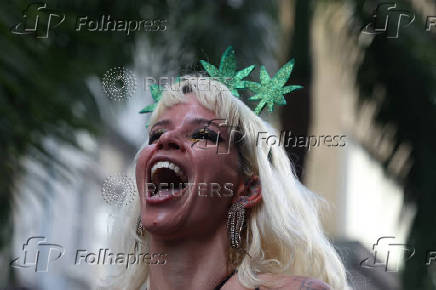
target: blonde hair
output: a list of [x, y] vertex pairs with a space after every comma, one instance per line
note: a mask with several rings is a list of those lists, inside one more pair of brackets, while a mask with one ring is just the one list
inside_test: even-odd
[[[244, 136], [242, 142], [238, 145], [243, 163], [243, 167], [245, 175], [256, 174], [260, 178], [262, 194], [262, 202], [251, 210], [247, 223], [243, 244], [247, 253], [238, 262], [236, 267], [240, 283], [246, 287], [253, 288], [261, 285], [268, 286], [268, 282], [259, 279], [258, 273], [287, 274], [312, 277], [326, 282], [334, 289], [347, 289], [346, 273], [340, 258], [332, 245], [323, 233], [318, 216], [318, 212], [321, 199], [299, 183], [291, 167], [290, 160], [282, 147], [269, 145], [265, 142], [257, 143], [256, 137], [259, 132], [278, 135], [276, 130], [258, 116], [238, 98], [234, 97], [226, 86], [220, 82], [209, 79], [206, 87], [200, 85], [202, 78], [189, 76], [165, 89], [159, 102], [150, 119], [150, 127], [167, 108], [184, 101], [185, 93], [192, 92], [203, 106], [215, 113], [217, 117], [227, 120], [229, 126], [240, 128]], [[148, 252], [148, 236], [138, 237], [136, 233], [137, 219], [140, 213], [139, 202], [135, 201], [128, 207], [123, 208], [113, 227], [113, 240], [124, 253], [139, 252]], [[148, 264], [130, 265], [130, 267], [111, 277], [111, 286], [117, 289], [138, 289], [148, 281]], [[135, 250], [135, 242], [139, 243]]]

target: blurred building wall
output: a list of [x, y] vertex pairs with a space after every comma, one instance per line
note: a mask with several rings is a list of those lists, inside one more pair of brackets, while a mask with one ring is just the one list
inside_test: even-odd
[[[325, 135], [346, 135], [346, 145], [342, 147], [320, 146], [309, 150], [304, 177], [308, 187], [328, 200], [331, 206], [330, 212], [324, 214], [325, 228], [331, 237], [359, 241], [370, 249], [380, 236], [394, 236], [404, 242], [412, 212], [403, 217], [401, 221], [403, 198], [402, 188], [395, 180], [384, 173], [376, 157], [384, 152], [384, 147], [389, 147], [389, 139], [381, 138], [379, 130], [372, 121], [371, 109], [375, 107], [370, 104], [361, 107], [357, 107], [357, 93], [354, 85], [356, 73], [356, 64], [360, 62], [361, 54], [359, 46], [355, 45], [346, 33], [350, 11], [345, 5], [335, 4], [318, 4], [315, 12], [312, 34], [314, 73], [312, 93], [313, 101], [313, 121], [310, 135], [318, 136]], [[364, 45], [364, 41], [371, 41], [364, 38], [359, 45]], [[403, 167], [407, 159], [400, 163]]]

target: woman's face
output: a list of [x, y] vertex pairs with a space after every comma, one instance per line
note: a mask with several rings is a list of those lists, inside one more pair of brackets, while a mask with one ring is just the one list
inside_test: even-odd
[[[150, 142], [140, 153], [136, 166], [136, 180], [141, 202], [141, 218], [144, 228], [152, 234], [166, 239], [179, 238], [185, 236], [203, 236], [216, 230], [218, 226], [225, 224], [226, 213], [232, 199], [243, 181], [240, 174], [240, 168], [237, 148], [229, 142], [230, 134], [225, 126], [218, 126], [225, 121], [220, 119], [211, 111], [202, 106], [192, 94], [186, 94], [186, 103], [174, 105], [163, 112], [150, 131]], [[214, 120], [215, 125], [209, 121]]]

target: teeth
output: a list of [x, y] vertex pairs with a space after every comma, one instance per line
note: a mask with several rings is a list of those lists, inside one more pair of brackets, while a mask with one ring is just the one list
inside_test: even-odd
[[183, 171], [178, 167], [175, 167], [174, 170], [176, 174], [180, 177], [185, 177], [185, 175]]
[[172, 170], [183, 180], [185, 179], [185, 175], [181, 168], [180, 168], [175, 164], [171, 162], [165, 161], [158, 161], [160, 162], [156, 162], [152, 167], [151, 172], [151, 176], [153, 176], [157, 169], [164, 168], [168, 168]]

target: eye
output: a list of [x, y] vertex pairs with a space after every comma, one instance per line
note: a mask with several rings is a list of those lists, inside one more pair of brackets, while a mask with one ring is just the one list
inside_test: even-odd
[[224, 140], [214, 131], [208, 128], [202, 128], [195, 131], [194, 132], [191, 137], [194, 141], [199, 140], [204, 140], [206, 139], [216, 143], [217, 141], [220, 142]]
[[156, 141], [162, 134], [166, 132], [166, 130], [162, 128], [154, 130], [150, 133], [149, 144], [150, 145], [154, 143], [154, 141]]

